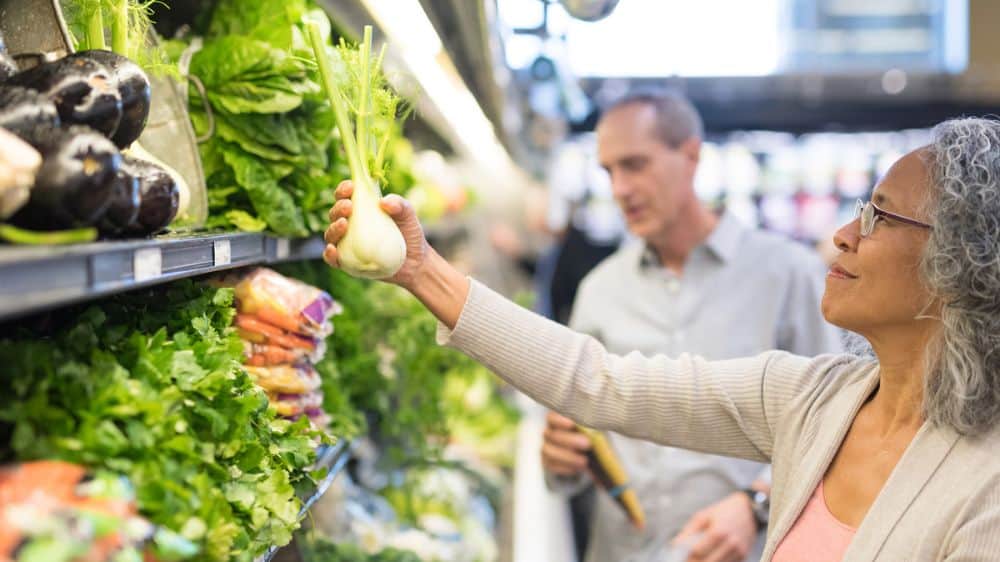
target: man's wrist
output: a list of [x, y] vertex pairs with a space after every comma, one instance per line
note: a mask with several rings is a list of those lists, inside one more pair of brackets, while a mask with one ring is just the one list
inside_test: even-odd
[[769, 522], [770, 500], [769, 494], [763, 491], [752, 488], [748, 488], [740, 491], [746, 499], [752, 515], [759, 530], [766, 528]]

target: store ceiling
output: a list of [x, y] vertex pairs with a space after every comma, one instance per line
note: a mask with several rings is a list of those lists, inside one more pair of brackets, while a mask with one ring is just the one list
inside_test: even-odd
[[488, 0], [419, 0], [435, 28], [454, 65], [486, 115], [495, 126], [501, 123], [504, 101], [498, 82], [496, 63], [499, 54], [494, 46], [493, 40], [496, 34], [495, 19]]
[[[710, 130], [720, 132], [741, 129], [774, 129], [795, 132], [826, 130], [884, 130], [926, 126], [954, 116], [1000, 114], [1000, 37], [995, 31], [1000, 21], [1000, 2], [971, 2], [962, 22], [968, 22], [968, 67], [960, 74], [950, 74], [935, 57], [911, 61], [885, 55], [875, 60], [864, 50], [842, 45], [848, 54], [840, 67], [819, 56], [790, 62], [776, 74], [764, 76], [703, 77], [704, 67], [688, 68], [697, 57], [683, 55], [674, 67], [664, 62], [672, 57], [628, 57], [639, 49], [650, 50], [647, 32], [631, 32], [651, 21], [658, 21], [668, 9], [659, 3], [623, 3], [607, 22], [631, 8], [631, 17], [645, 9], [650, 15], [630, 19], [626, 35], [622, 36], [622, 21], [604, 27], [611, 45], [615, 36], [629, 44], [628, 51], [614, 51], [591, 35], [598, 26], [580, 25], [563, 17], [552, 20], [550, 33], [564, 40], [563, 49], [579, 48], [562, 54], [567, 59], [563, 73], [571, 69], [589, 45], [598, 45], [612, 57], [635, 64], [613, 66], [610, 75], [632, 67], [632, 74], [611, 78], [599, 72], [580, 81], [586, 94], [600, 106], [636, 86], [666, 86], [684, 92], [699, 107]], [[701, 57], [710, 68], [723, 68], [735, 58], [725, 53], [740, 54], [732, 47], [752, 40], [756, 31], [736, 28], [734, 32], [741, 37], [708, 45], [701, 44]], [[837, 7], [838, 1], [784, 0], [806, 15]], [[687, 18], [705, 19], [713, 16], [704, 12], [720, 2], [704, 2], [705, 6], [687, 5]], [[823, 36], [818, 22], [813, 33], [790, 33], [790, 38], [810, 45]], [[519, 89], [528, 97], [536, 87], [528, 72], [517, 72]], [[608, 66], [596, 65], [584, 56], [583, 73]], [[595, 114], [576, 126], [578, 130], [594, 126]], [[526, 7], [532, 0], [495, 0]], [[559, 44], [550, 40], [547, 51], [559, 53]], [[691, 22], [672, 21], [678, 32]], [[694, 26], [695, 34], [710, 35], [707, 30]], [[569, 36], [578, 31], [584, 36], [571, 42]], [[888, 34], [875, 34], [879, 41], [889, 41]], [[674, 69], [656, 76], [655, 68]], [[891, 3], [881, 3], [878, 9], [889, 10]], [[844, 18], [823, 22], [830, 27]], [[689, 77], [667, 76], [689, 72]]]
[[829, 130], [836, 131], [870, 131], [928, 127], [952, 117], [994, 115], [1000, 114], [1000, 93], [993, 86], [970, 87], [969, 76], [925, 75], [909, 75], [907, 89], [897, 94], [888, 94], [883, 87], [883, 74], [841, 76], [792, 75], [757, 78], [675, 78], [619, 80], [589, 79], [584, 81], [584, 90], [593, 98], [602, 99], [634, 87], [662, 87], [681, 91], [692, 100], [702, 114], [708, 131], [715, 132], [754, 129], [776, 130], [799, 133]]

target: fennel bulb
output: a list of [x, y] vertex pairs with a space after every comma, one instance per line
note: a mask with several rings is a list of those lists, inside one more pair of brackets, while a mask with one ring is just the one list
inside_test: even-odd
[[353, 209], [346, 234], [337, 245], [341, 269], [354, 276], [373, 279], [391, 278], [402, 266], [406, 257], [405, 241], [395, 222], [380, 208], [381, 192], [377, 177], [384, 177], [384, 158], [399, 103], [398, 97], [385, 85], [381, 67], [384, 50], [376, 57], [371, 57], [372, 27], [364, 26], [364, 37], [357, 50], [349, 49], [342, 40], [335, 62], [329, 51], [318, 22], [311, 21], [306, 26], [325, 92], [330, 100], [355, 187], [352, 199]]

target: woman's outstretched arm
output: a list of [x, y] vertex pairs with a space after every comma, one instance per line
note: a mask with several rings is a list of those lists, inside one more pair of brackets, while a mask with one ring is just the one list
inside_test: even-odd
[[[832, 365], [844, 359], [813, 360], [776, 352], [745, 359], [713, 362], [686, 355], [673, 359], [664, 356], [644, 357], [636, 352], [622, 357], [608, 353], [597, 340], [573, 331], [526, 310], [461, 274], [428, 245], [411, 206], [396, 195], [383, 200], [383, 209], [395, 219], [407, 243], [407, 258], [399, 272], [386, 281], [397, 283], [415, 295], [443, 324], [438, 339], [478, 360], [514, 386], [542, 404], [582, 424], [672, 446], [763, 461], [770, 460], [777, 421], [791, 400], [819, 384]], [[340, 200], [331, 212], [332, 225], [327, 232], [326, 260], [333, 266], [338, 266], [336, 244], [344, 234], [350, 214], [350, 182], [343, 182], [336, 192]]]

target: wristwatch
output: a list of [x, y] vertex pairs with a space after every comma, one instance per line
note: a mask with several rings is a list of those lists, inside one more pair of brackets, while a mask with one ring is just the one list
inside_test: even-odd
[[768, 524], [769, 518], [770, 497], [767, 493], [749, 488], [742, 490], [750, 499], [752, 513], [758, 527], [758, 530], [766, 528]]

